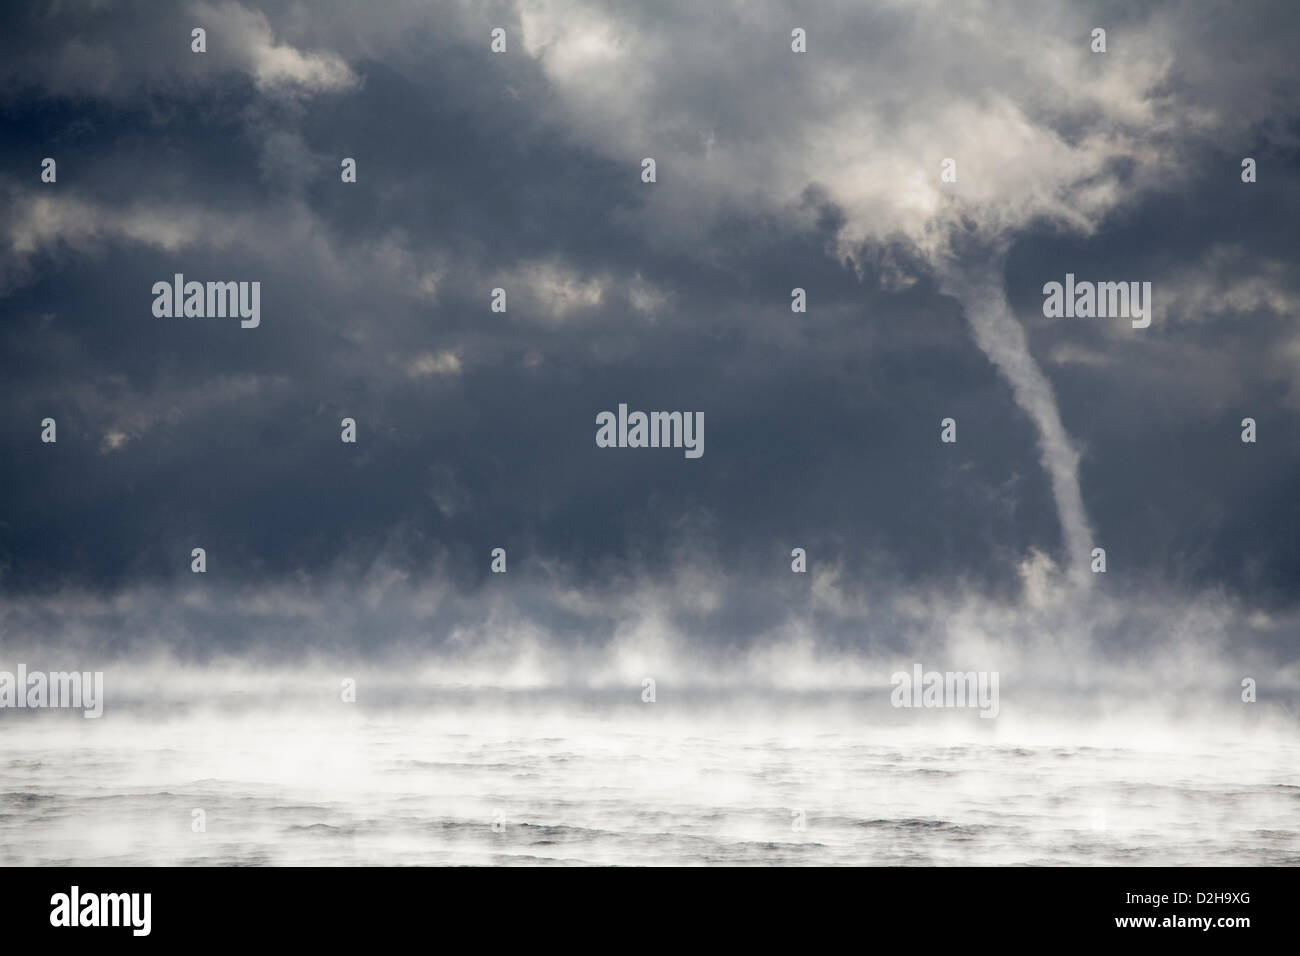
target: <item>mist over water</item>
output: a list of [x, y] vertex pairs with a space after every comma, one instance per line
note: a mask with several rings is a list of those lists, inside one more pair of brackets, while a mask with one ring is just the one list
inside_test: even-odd
[[[420, 650], [372, 632], [331, 650], [197, 658], [177, 633], [171, 651], [103, 653], [105, 714], [86, 720], [77, 711], [0, 710], [0, 862], [17, 864], [580, 864], [1293, 865], [1300, 862], [1300, 681], [1285, 649], [1290, 622], [1206, 594], [1191, 598], [1154, 588], [1139, 596], [1077, 589], [1049, 557], [1035, 554], [1023, 564], [1021, 596], [1010, 603], [964, 592], [909, 590], [863, 595], [832, 576], [813, 580], [821, 604], [788, 618], [763, 639], [727, 640], [691, 625], [699, 591], [717, 580], [656, 589], [644, 581], [602, 642], [545, 629], [539, 609], [487, 603], [478, 622]], [[997, 673], [997, 716], [981, 717], [979, 707], [893, 707], [892, 678], [919, 665], [926, 671]], [[98, 660], [52, 636], [0, 658], [0, 668], [58, 669]], [[399, 622], [421, 603], [418, 587], [393, 583], [374, 607]], [[572, 606], [610, 607], [598, 597], [559, 591]], [[1244, 701], [1242, 679], [1262, 677], [1256, 702]], [[139, 597], [132, 612], [144, 621], [154, 610]], [[355, 680], [356, 702], [343, 702], [343, 681]], [[192, 830], [193, 810], [204, 810], [206, 831]], [[644, 680], [655, 680], [655, 701], [642, 700]], [[835, 633], [857, 627], [856, 643]]]
[[[349, 668], [309, 665], [297, 670], [129, 665], [108, 670], [109, 704], [98, 721], [67, 712], [0, 712], [0, 860], [7, 864], [255, 865], [516, 864], [1279, 865], [1300, 864], [1300, 744], [1293, 715], [1282, 705], [1212, 706], [1204, 689], [1185, 701], [1065, 686], [1037, 689], [1004, 672], [999, 717], [983, 720], [975, 709], [918, 710], [891, 707], [887, 668], [864, 667], [860, 685], [830, 689], [659, 681], [655, 703], [644, 703], [638, 681], [486, 686], [433, 661], [426, 666]], [[357, 679], [357, 703], [339, 700], [343, 673]], [[205, 811], [206, 833], [190, 829], [196, 807]]]

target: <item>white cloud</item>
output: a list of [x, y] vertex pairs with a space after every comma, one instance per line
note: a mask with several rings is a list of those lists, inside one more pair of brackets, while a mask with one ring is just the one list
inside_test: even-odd
[[[544, 316], [553, 319], [564, 319], [582, 311], [592, 309], [601, 304], [604, 292], [603, 283], [599, 278], [582, 276], [559, 260], [529, 262], [508, 279], [502, 281], [502, 287], [506, 288], [512, 312], [528, 313], [525, 303], [540, 309]], [[517, 298], [513, 294], [517, 288], [522, 295]]]
[[126, 433], [117, 429], [111, 429], [103, 435], [100, 447], [101, 453], [108, 453], [117, 450], [125, 445], [129, 438]]
[[1158, 282], [1162, 311], [1171, 323], [1204, 322], [1211, 319], [1246, 315], [1261, 312], [1282, 316], [1300, 316], [1300, 298], [1290, 287], [1295, 271], [1293, 266], [1280, 260], [1252, 257], [1239, 245], [1217, 244], [1200, 260], [1160, 278]]
[[462, 369], [461, 359], [454, 352], [445, 350], [438, 352], [426, 352], [419, 355], [405, 365], [407, 375], [413, 378], [418, 378], [434, 376], [453, 376], [459, 374]]
[[[1174, 58], [1159, 26], [1129, 24], [1111, 54], [1090, 54], [1085, 17], [1068, 5], [1056, 4], [1030, 15], [1022, 5], [988, 4], [959, 16], [948, 4], [885, 5], [868, 16], [850, 7], [826, 12], [825, 28], [810, 27], [808, 54], [790, 53], [785, 8], [772, 4], [731, 4], [730, 15], [705, 16], [692, 4], [652, 18], [633, 8], [526, 0], [520, 7], [525, 49], [539, 61], [560, 97], [565, 120], [594, 147], [634, 167], [644, 154], [657, 158], [664, 188], [651, 187], [655, 225], [669, 233], [696, 225], [702, 214], [757, 202], [778, 211], [816, 182], [848, 213], [843, 252], [856, 255], [859, 242], [903, 236], [923, 251], [939, 253], [951, 229], [971, 225], [995, 234], [1043, 215], [1086, 230], [1126, 192], [1106, 170], [1116, 157], [1159, 158], [1151, 143], [1183, 119], [1152, 94]], [[940, 183], [940, 162], [948, 156], [959, 161], [956, 186]], [[843, 42], [828, 27], [839, 19], [845, 35], [869, 41], [865, 49]]]
[[669, 292], [645, 280], [638, 271], [627, 284], [629, 305], [636, 311], [652, 319], [656, 317], [668, 307], [670, 300]]
[[191, 9], [197, 20], [208, 32], [209, 54], [228, 58], [230, 62], [250, 75], [260, 91], [296, 90], [306, 92], [334, 92], [353, 87], [359, 80], [342, 58], [331, 51], [302, 51], [289, 44], [275, 41], [271, 26], [264, 14], [232, 2], [213, 4], [202, 2], [193, 4]]

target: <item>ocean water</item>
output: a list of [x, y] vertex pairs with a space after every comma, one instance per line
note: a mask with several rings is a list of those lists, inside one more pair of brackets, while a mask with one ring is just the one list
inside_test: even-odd
[[[7, 865], [446, 865], [470, 864], [545, 865], [1300, 865], [1300, 747], [1285, 735], [1173, 727], [1099, 733], [1092, 725], [1014, 730], [968, 713], [944, 722], [873, 718], [812, 707], [705, 709], [537, 698], [484, 700], [462, 695], [434, 706], [374, 707], [233, 701], [192, 708], [112, 710], [96, 721], [56, 712], [0, 714], [0, 861]], [[195, 810], [203, 810], [204, 831], [195, 831]]]

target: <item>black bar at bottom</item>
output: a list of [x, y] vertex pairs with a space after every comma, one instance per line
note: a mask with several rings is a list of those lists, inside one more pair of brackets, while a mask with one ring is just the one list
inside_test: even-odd
[[842, 933], [863, 942], [888, 929], [916, 943], [949, 944], [959, 938], [987, 943], [1130, 938], [1139, 945], [1201, 941], [1216, 946], [1294, 938], [1293, 905], [1297, 871], [1286, 869], [1189, 868], [1079, 869], [978, 868], [789, 870], [717, 869], [561, 870], [544, 875], [524, 870], [357, 868], [152, 869], [148, 868], [11, 868], [0, 872], [6, 942], [66, 936], [134, 944], [272, 942], [335, 946], [349, 942], [398, 942], [413, 933], [434, 945], [464, 941], [541, 943], [586, 940], [612, 949], [716, 941], [732, 947], [748, 938], [771, 945], [780, 938], [820, 944]]

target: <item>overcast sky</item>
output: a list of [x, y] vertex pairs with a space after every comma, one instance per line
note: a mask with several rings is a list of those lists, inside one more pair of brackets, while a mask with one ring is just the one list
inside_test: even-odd
[[[508, 628], [576, 646], [652, 625], [718, 648], [771, 636], [792, 618], [847, 647], [905, 644], [917, 601], [976, 594], [1018, 621], [1073, 567], [1118, 609], [1102, 640], [1136, 641], [1152, 608], [1211, 607], [1227, 641], [1244, 621], [1292, 661], [1300, 583], [1299, 105], [1296, 6], [1280, 3], [682, 3], [32, 4], [7, 12], [0, 50], [0, 628], [5, 641], [73, 641], [105, 650], [155, 642], [184, 654], [454, 643], [470, 628]], [[1044, 318], [1042, 285], [1065, 278], [1152, 283], [1154, 321]], [[595, 415], [618, 408], [704, 412], [705, 451], [597, 448]], [[199, 281], [260, 281], [262, 322], [154, 316], [151, 286], [178, 273]], [[1107, 549], [1106, 575], [1087, 573], [1091, 547]], [[791, 574], [793, 547], [807, 549], [810, 574]], [[207, 549], [207, 575], [191, 574], [191, 548]], [[507, 549], [508, 574], [489, 573], [495, 547]], [[357, 443], [340, 442], [341, 418], [357, 420]], [[957, 444], [939, 441], [944, 417], [957, 420]], [[490, 311], [492, 288], [507, 290], [508, 312]], [[57, 444], [41, 443], [43, 418], [57, 420]], [[807, 313], [791, 312], [792, 288], [807, 290]], [[1241, 442], [1242, 418], [1258, 422], [1258, 442]], [[357, 183], [341, 182], [342, 158], [356, 159]], [[42, 158], [57, 160], [57, 182], [41, 182]], [[1242, 158], [1257, 161], [1258, 182], [1242, 183]], [[207, 53], [191, 52], [192, 28], [205, 28]], [[806, 29], [807, 53], [791, 52], [792, 29]], [[506, 30], [506, 52], [490, 51], [492, 28]], [[1091, 52], [1093, 28], [1106, 29], [1106, 53]], [[657, 183], [642, 182], [643, 158], [656, 159]], [[957, 182], [940, 181], [944, 159], [956, 159]]]

